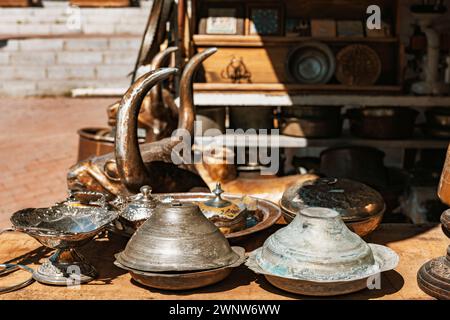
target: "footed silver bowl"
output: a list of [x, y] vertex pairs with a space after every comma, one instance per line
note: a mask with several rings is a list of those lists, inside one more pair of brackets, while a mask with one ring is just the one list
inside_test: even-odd
[[104, 194], [89, 192], [77, 192], [71, 194], [66, 200], [48, 208], [30, 208], [21, 210], [13, 214], [10, 220], [13, 226], [9, 231], [18, 231], [28, 234], [45, 246], [56, 250], [52, 256], [45, 260], [43, 264], [33, 273], [33, 278], [37, 281], [45, 284], [70, 286], [70, 285], [86, 283], [96, 278], [97, 272], [76, 249], [84, 245], [91, 240], [110, 223], [117, 218], [117, 213], [107, 210]]

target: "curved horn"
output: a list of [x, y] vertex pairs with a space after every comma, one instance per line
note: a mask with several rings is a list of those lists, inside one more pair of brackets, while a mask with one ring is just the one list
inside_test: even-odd
[[[162, 85], [159, 81], [151, 90], [150, 92], [151, 110], [150, 110], [152, 114], [157, 115], [159, 109], [164, 106], [163, 104], [163, 100]], [[178, 47], [173, 46], [169, 47], [155, 55], [151, 63], [152, 70], [156, 70], [160, 68], [164, 62], [172, 53], [177, 51]]]
[[140, 186], [144, 185], [148, 174], [140, 153], [137, 131], [138, 123], [138, 117], [141, 105], [144, 98], [154, 85], [163, 80], [176, 73], [179, 70], [175, 68], [164, 68], [149, 72], [138, 79], [128, 90], [123, 97], [120, 104], [117, 116], [117, 124], [115, 146], [115, 152], [117, 167], [121, 180], [125, 187], [131, 191], [139, 190]]
[[180, 82], [180, 106], [179, 115], [178, 128], [188, 130], [192, 137], [194, 132], [195, 108], [193, 98], [193, 76], [195, 72], [201, 63], [216, 52], [218, 48], [209, 48], [193, 56], [185, 66]]

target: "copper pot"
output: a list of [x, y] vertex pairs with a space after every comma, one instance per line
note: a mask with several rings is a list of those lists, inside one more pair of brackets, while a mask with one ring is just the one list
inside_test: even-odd
[[252, 129], [273, 129], [273, 122], [274, 118], [273, 113], [273, 108], [264, 106], [250, 107], [230, 107], [230, 126], [235, 129], [241, 129], [245, 130]]
[[[114, 151], [114, 134], [110, 128], [83, 128], [78, 130], [79, 140], [78, 161], [84, 160], [92, 156], [100, 156]], [[145, 138], [141, 137], [139, 139], [139, 143], [145, 143]]]
[[359, 181], [374, 187], [386, 187], [388, 179], [386, 168], [384, 167], [383, 160], [385, 154], [381, 151], [375, 148], [360, 146], [350, 146], [346, 147], [339, 147], [327, 149], [320, 154], [320, 172], [329, 177], [345, 178]]
[[411, 108], [395, 107], [372, 107], [368, 108], [355, 108], [347, 111], [347, 116], [350, 122], [350, 129], [352, 134], [361, 138], [376, 139], [402, 139], [409, 138], [413, 135], [414, 131], [415, 120], [419, 113], [419, 112]]

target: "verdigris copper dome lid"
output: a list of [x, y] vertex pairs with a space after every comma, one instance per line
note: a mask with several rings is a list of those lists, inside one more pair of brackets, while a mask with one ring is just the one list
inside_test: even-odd
[[262, 247], [252, 252], [247, 264], [251, 269], [258, 273], [292, 279], [319, 282], [351, 281], [366, 278], [384, 271], [395, 268], [398, 262], [398, 257], [395, 252], [386, 247], [378, 245], [365, 243], [359, 236], [348, 229], [337, 211], [331, 209], [310, 207], [301, 210], [292, 223], [278, 231], [267, 239]]
[[131, 269], [150, 272], [187, 271], [205, 270], [229, 266], [236, 262], [240, 257], [230, 246], [227, 240], [217, 227], [204, 216], [197, 205], [189, 203], [182, 203], [175, 201], [171, 203], [159, 205], [151, 216], [136, 232], [129, 241], [124, 251], [117, 255], [117, 261], [122, 265]]
[[374, 189], [362, 183], [348, 179], [328, 178], [321, 178], [314, 180], [309, 180], [299, 184], [289, 187], [284, 193], [280, 202], [281, 208], [290, 215], [295, 216], [298, 211], [308, 207], [320, 207], [334, 209], [339, 213], [345, 222], [359, 221], [384, 212], [385, 208], [385, 204], [381, 195]]

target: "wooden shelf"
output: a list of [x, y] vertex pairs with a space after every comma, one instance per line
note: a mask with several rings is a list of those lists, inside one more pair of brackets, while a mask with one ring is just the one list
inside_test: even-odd
[[[445, 140], [438, 140], [427, 138], [418, 138], [403, 140], [382, 140], [362, 139], [344, 135], [342, 137], [329, 139], [312, 139], [279, 135], [278, 140], [274, 139], [271, 142], [269, 139], [269, 146], [273, 147], [286, 148], [326, 147], [342, 145], [369, 146], [377, 148], [410, 149], [408, 148], [417, 149], [444, 149], [448, 147], [449, 141]], [[231, 147], [257, 146], [266, 141], [266, 136], [256, 135], [222, 135], [213, 137], [195, 137], [195, 143], [201, 145], [216, 144]]]
[[264, 92], [268, 93], [273, 92], [285, 93], [290, 92], [312, 92], [316, 91], [353, 92], [377, 92], [381, 93], [392, 92], [401, 92], [403, 86], [397, 85], [384, 85], [362, 86], [353, 86], [338, 84], [317, 84], [313, 85], [301, 84], [264, 83], [242, 83], [238, 84], [232, 83], [194, 83], [194, 90], [197, 92], [216, 92], [239, 93], [243, 93], [251, 91], [260, 93]]
[[194, 95], [194, 101], [197, 106], [270, 106], [276, 107], [281, 106], [307, 105], [328, 106], [343, 106], [347, 105], [356, 106], [389, 106], [412, 107], [425, 108], [437, 106], [450, 107], [450, 96], [443, 97], [423, 96], [391, 95], [368, 95], [344, 94], [340, 95], [332, 94], [292, 94], [242, 93], [228, 92], [212, 93], [196, 92]]
[[355, 42], [362, 43], [398, 43], [399, 39], [396, 37], [376, 38], [360, 37], [328, 37], [324, 38], [320, 37], [309, 37], [273, 36], [227, 35], [194, 35], [193, 40], [194, 44], [201, 47], [208, 46], [215, 46], [224, 47], [228, 46], [235, 47], [258, 47], [290, 43], [300, 43], [306, 41], [336, 42], [340, 42], [344, 43], [348, 42], [355, 43]]

